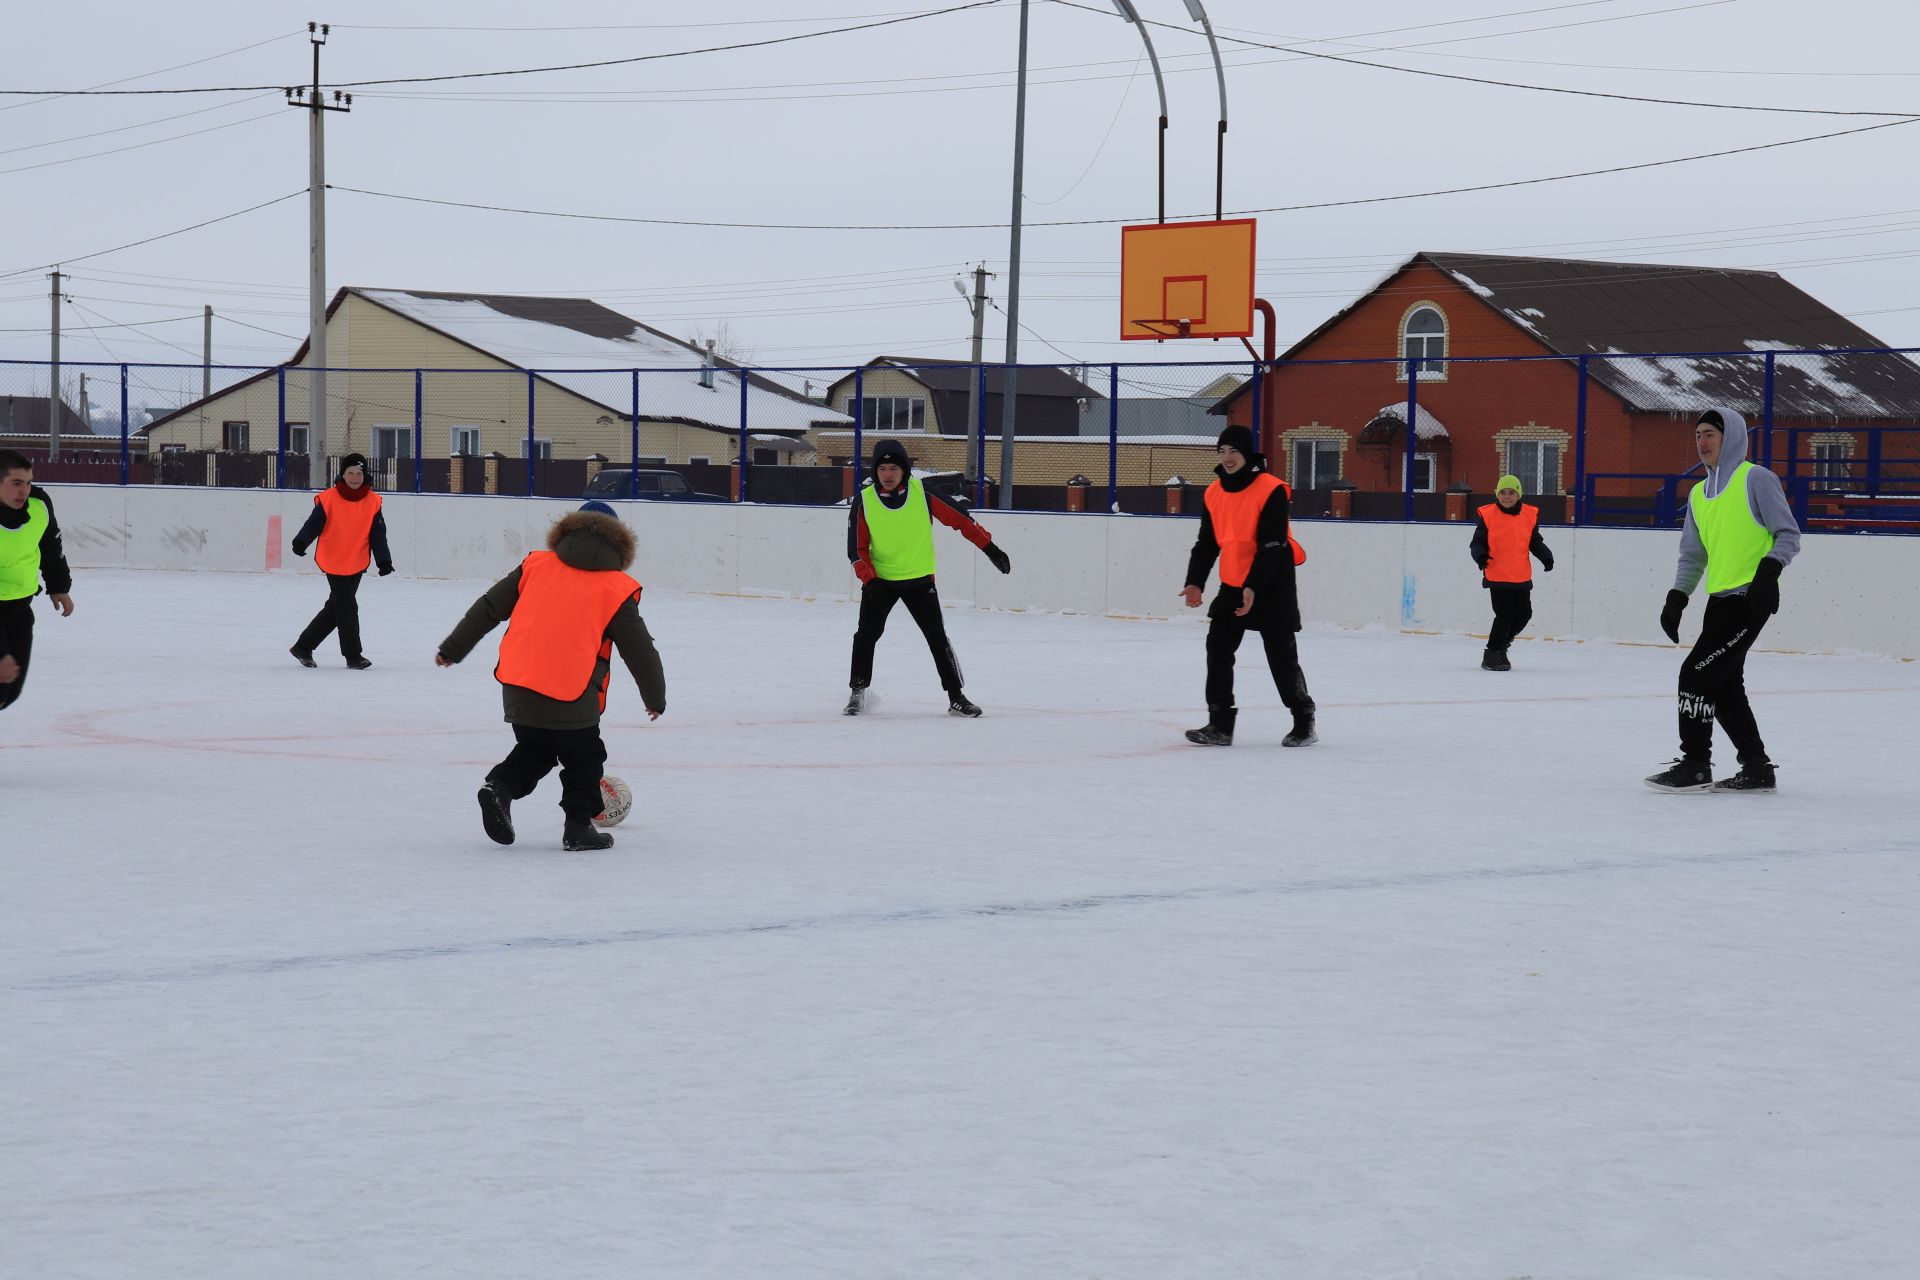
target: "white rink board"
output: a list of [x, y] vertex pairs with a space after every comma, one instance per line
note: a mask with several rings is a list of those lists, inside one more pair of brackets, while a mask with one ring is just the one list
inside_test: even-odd
[[[979, 516], [1015, 563], [1004, 579], [953, 534], [937, 530], [943, 599], [990, 608], [1149, 617], [1172, 616], [1196, 522], [1191, 518], [984, 512]], [[856, 585], [844, 560], [846, 509], [622, 501], [615, 504], [639, 536], [638, 576], [649, 586], [721, 594], [851, 595]], [[1301, 522], [1295, 531], [1309, 554], [1300, 576], [1303, 616], [1310, 624], [1483, 634], [1491, 613], [1467, 550], [1471, 524], [1413, 525], [1322, 520]], [[269, 519], [279, 517], [283, 545], [307, 516], [312, 498], [305, 492], [71, 485], [52, 488], [74, 566], [264, 572], [269, 562]], [[1799, 652], [1861, 652], [1920, 658], [1920, 539], [1808, 534], [1802, 555], [1783, 579], [1783, 611], [1768, 625], [1762, 647]], [[1553, 574], [1536, 571], [1532, 636], [1663, 643], [1656, 621], [1671, 581], [1679, 534], [1671, 531], [1548, 527], [1542, 531], [1557, 560]], [[541, 544], [550, 522], [578, 505], [570, 499], [384, 494], [397, 571], [418, 578], [496, 578]], [[280, 572], [315, 572], [310, 565], [283, 552]], [[1683, 636], [1698, 626], [1697, 595]]]

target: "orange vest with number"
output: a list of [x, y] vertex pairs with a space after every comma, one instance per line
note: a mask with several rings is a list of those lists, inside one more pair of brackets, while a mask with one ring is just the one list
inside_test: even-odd
[[380, 495], [368, 489], [364, 498], [352, 500], [342, 497], [336, 488], [330, 487], [316, 496], [315, 502], [326, 512], [325, 525], [315, 545], [314, 561], [323, 572], [333, 575], [349, 575], [365, 572], [371, 561], [370, 533], [374, 519], [381, 509]]
[[[1231, 587], [1243, 587], [1258, 552], [1257, 529], [1260, 515], [1269, 497], [1276, 488], [1284, 492], [1290, 502], [1292, 495], [1291, 487], [1268, 472], [1260, 472], [1242, 491], [1228, 492], [1217, 479], [1205, 492], [1204, 499], [1216, 542], [1220, 548], [1219, 568], [1221, 584]], [[1289, 547], [1295, 566], [1305, 563], [1305, 551], [1289, 532]]]
[[1539, 511], [1536, 507], [1522, 503], [1516, 513], [1508, 513], [1494, 503], [1479, 508], [1477, 513], [1488, 530], [1488, 563], [1483, 575], [1489, 583], [1527, 583], [1533, 578], [1530, 545], [1537, 527]]
[[[575, 702], [587, 692], [600, 662], [610, 657], [612, 644], [604, 632], [620, 606], [643, 590], [637, 580], [621, 570], [580, 570], [567, 565], [551, 550], [530, 553], [522, 563], [518, 598], [501, 645], [495, 675], [500, 682], [526, 688], [562, 702]], [[604, 710], [607, 681], [601, 678], [600, 707]]]

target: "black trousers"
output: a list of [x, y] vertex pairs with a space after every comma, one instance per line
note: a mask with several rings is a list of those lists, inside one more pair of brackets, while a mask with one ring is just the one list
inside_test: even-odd
[[296, 643], [301, 650], [311, 652], [337, 628], [342, 656], [350, 661], [363, 656], [357, 601], [357, 591], [365, 572], [348, 575], [326, 575], [329, 586], [329, 595], [326, 602], [300, 635]]
[[[1250, 629], [1243, 620], [1224, 610], [1214, 611], [1206, 637], [1206, 702], [1219, 728], [1231, 728], [1231, 724], [1219, 724], [1221, 716], [1231, 721], [1234, 711], [1234, 671], [1237, 651]], [[1316, 709], [1298, 659], [1296, 636], [1290, 627], [1278, 626], [1259, 631], [1267, 662], [1284, 706], [1297, 713], [1311, 713]]]
[[32, 646], [34, 620], [31, 597], [19, 600], [0, 601], [0, 629], [4, 629], [7, 640], [6, 648], [19, 667], [18, 676], [11, 684], [0, 684], [0, 709], [4, 709], [19, 699], [23, 692], [26, 681]]
[[1678, 713], [1681, 750], [1686, 759], [1707, 762], [1711, 759], [1713, 725], [1717, 721], [1733, 743], [1741, 764], [1768, 762], [1766, 750], [1750, 705], [1744, 681], [1744, 661], [1766, 620], [1751, 620], [1745, 596], [1708, 597], [1701, 634], [1682, 666], [1678, 684]]
[[951, 695], [962, 693], [963, 677], [945, 631], [941, 608], [932, 576], [904, 581], [870, 580], [862, 589], [859, 619], [853, 643], [850, 685], [863, 688], [871, 684], [875, 647], [885, 629], [887, 618], [896, 603], [903, 603], [921, 631], [929, 647], [943, 688]]
[[1494, 621], [1489, 633], [1488, 649], [1505, 652], [1513, 639], [1526, 627], [1532, 616], [1531, 589], [1527, 587], [1490, 583], [1488, 587], [1494, 612]]
[[548, 773], [558, 765], [562, 792], [560, 804], [567, 822], [589, 822], [604, 809], [600, 785], [607, 754], [598, 726], [574, 729], [545, 729], [514, 724], [516, 744], [508, 756], [491, 770], [486, 779], [514, 801], [528, 796]]

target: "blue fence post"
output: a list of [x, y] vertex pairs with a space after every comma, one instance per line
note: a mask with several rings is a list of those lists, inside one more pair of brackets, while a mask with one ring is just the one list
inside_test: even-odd
[[1264, 388], [1263, 370], [1261, 364], [1256, 362], [1252, 369], [1250, 395], [1251, 399], [1250, 412], [1251, 433], [1256, 452], [1263, 452], [1262, 427], [1264, 420], [1262, 399]]
[[1764, 357], [1764, 380], [1762, 417], [1763, 425], [1762, 466], [1771, 467], [1773, 457], [1774, 405], [1775, 400], [1776, 354], [1768, 351]]
[[1118, 508], [1117, 478], [1119, 417], [1118, 412], [1119, 386], [1119, 366], [1117, 362], [1110, 367], [1109, 413], [1108, 492], [1106, 514], [1114, 514]]
[[533, 496], [535, 492], [536, 453], [535, 410], [536, 375], [530, 370], [527, 374], [527, 407], [528, 423], [526, 443], [526, 496]]
[[749, 379], [746, 369], [738, 370], [739, 384], [739, 413], [740, 459], [739, 502], [749, 501], [750, 454], [749, 449]]
[[629, 473], [630, 477], [629, 496], [638, 496], [638, 484], [637, 480], [640, 421], [640, 369], [630, 369], [631, 390], [630, 441]]
[[1872, 428], [1867, 431], [1868, 441], [1867, 472], [1867, 488], [1869, 496], [1878, 498], [1880, 492], [1880, 480], [1883, 462], [1882, 444], [1885, 432], [1879, 428]]
[[976, 509], [986, 506], [987, 480], [985, 467], [986, 447], [987, 397], [987, 367], [984, 362], [975, 368], [978, 392], [976, 399], [977, 408], [974, 435], [976, 443], [975, 472], [976, 481], [974, 498]]
[[1410, 358], [1407, 362], [1408, 390], [1406, 404], [1406, 451], [1404, 473], [1404, 492], [1403, 521], [1410, 523], [1414, 520], [1414, 497], [1417, 444], [1418, 382], [1421, 360]]
[[1587, 464], [1588, 374], [1588, 358], [1582, 355], [1577, 361], [1575, 457], [1575, 508], [1572, 522], [1577, 526], [1585, 523], [1589, 518], [1590, 498], [1585, 480]]
[[423, 490], [423, 371], [416, 368], [414, 374], [413, 467], [413, 492], [417, 494]]
[[124, 364], [119, 366], [120, 378], [120, 486], [127, 486], [130, 482], [129, 409], [129, 384], [128, 367]]
[[276, 488], [286, 489], [286, 459], [288, 430], [286, 412], [286, 399], [285, 366], [281, 365], [276, 372]]
[[851, 408], [854, 425], [853, 435], [854, 501], [859, 501], [858, 491], [864, 477], [864, 368], [854, 370], [854, 390]]

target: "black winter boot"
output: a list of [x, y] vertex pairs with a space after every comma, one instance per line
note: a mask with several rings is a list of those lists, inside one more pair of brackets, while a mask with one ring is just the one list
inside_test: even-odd
[[289, 652], [301, 666], [314, 669], [317, 665], [311, 650], [303, 649], [297, 644], [290, 648]]
[[370, 669], [373, 664], [363, 656], [357, 656], [346, 660], [346, 665], [349, 669], [358, 670]]
[[1209, 746], [1228, 746], [1232, 744], [1234, 727], [1237, 716], [1237, 709], [1232, 707], [1209, 706], [1209, 722], [1202, 728], [1186, 731], [1185, 736], [1190, 743]]
[[948, 710], [950, 715], [967, 718], [980, 718], [983, 714], [983, 709], [968, 699], [963, 693], [956, 692], [952, 694]]
[[1672, 761], [1668, 768], [1645, 779], [1646, 785], [1658, 791], [1673, 793], [1685, 793], [1706, 792], [1712, 788], [1713, 782], [1710, 762], [1682, 759]]
[[1506, 650], [1489, 647], [1484, 650], [1481, 668], [1490, 671], [1505, 672], [1511, 669]]
[[613, 846], [614, 838], [610, 833], [597, 829], [590, 821], [567, 819], [563, 831], [563, 850], [568, 851], [588, 851], [603, 850]]
[[853, 686], [850, 691], [850, 695], [843, 709], [843, 714], [847, 716], [857, 716], [863, 713], [866, 703], [866, 689], [862, 686]]
[[510, 799], [489, 780], [480, 788], [477, 795], [484, 831], [494, 842], [503, 845], [512, 845], [516, 839], [511, 817]]
[[1713, 783], [1712, 790], [1716, 793], [1749, 793], [1772, 794], [1776, 791], [1775, 766], [1769, 762], [1743, 764], [1734, 776]]
[[1303, 747], [1317, 742], [1317, 734], [1315, 730], [1315, 711], [1311, 708], [1294, 711], [1293, 729], [1282, 741], [1283, 747]]

